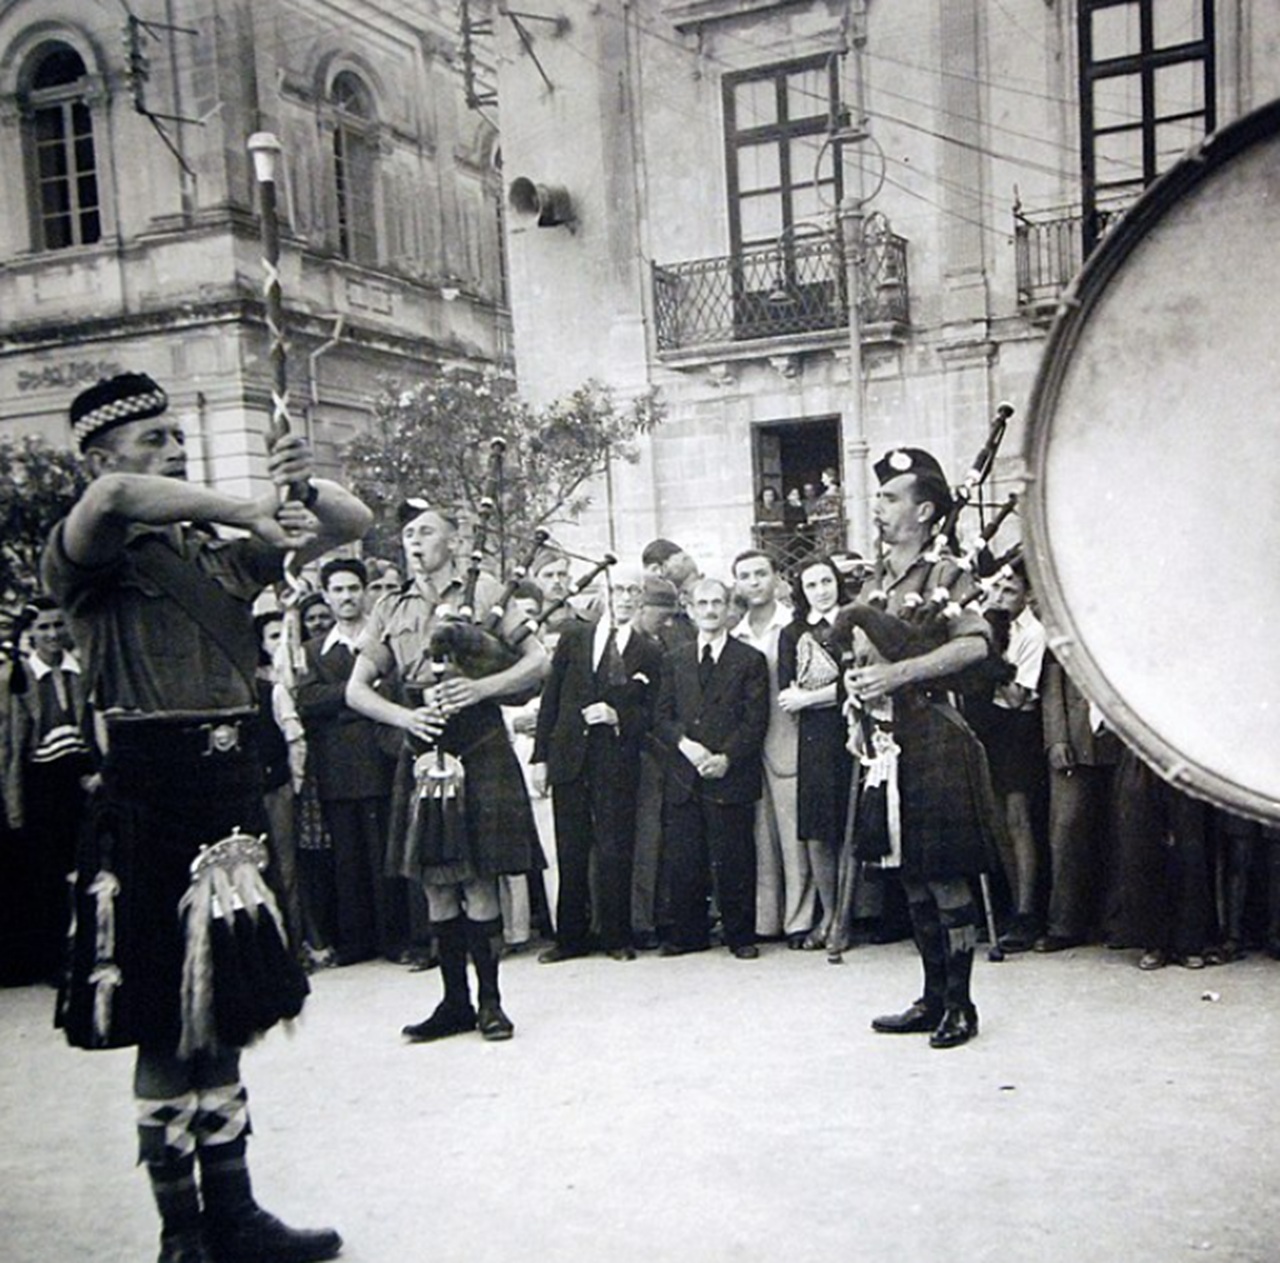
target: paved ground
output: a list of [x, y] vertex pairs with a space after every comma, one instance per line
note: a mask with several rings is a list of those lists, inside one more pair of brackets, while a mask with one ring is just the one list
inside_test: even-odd
[[[867, 1018], [916, 995], [917, 966], [907, 943], [850, 952], [843, 966], [769, 946], [758, 963], [736, 962], [720, 952], [672, 960], [581, 960], [552, 967], [518, 956], [504, 968], [507, 1006], [519, 1028], [514, 1042], [492, 1046], [471, 1035], [432, 1046], [404, 1046], [396, 1032], [434, 1003], [438, 978], [374, 963], [318, 975], [308, 1010], [291, 1034], [275, 1032], [244, 1057], [256, 1125], [251, 1157], [260, 1200], [293, 1222], [334, 1223], [346, 1235], [348, 1263], [860, 1263], [864, 1261], [1156, 1263], [1280, 1260], [1279, 964], [1258, 957], [1216, 971], [1139, 974], [1131, 954], [1092, 949], [978, 965], [976, 984], [983, 1036], [962, 1050], [931, 1051], [924, 1039], [873, 1036]], [[0, 991], [0, 1260], [27, 1263], [151, 1263], [157, 1230], [144, 1176], [132, 1167], [131, 1054], [72, 1052], [48, 1026], [48, 990]]]

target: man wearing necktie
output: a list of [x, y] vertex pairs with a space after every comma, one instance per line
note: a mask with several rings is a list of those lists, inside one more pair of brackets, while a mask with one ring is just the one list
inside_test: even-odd
[[[568, 623], [556, 647], [540, 704], [531, 771], [536, 790], [551, 785], [559, 876], [555, 944], [540, 955], [541, 963], [554, 963], [586, 955], [591, 948], [592, 913], [598, 925], [599, 945], [613, 960], [634, 960], [630, 912], [641, 746], [649, 727], [662, 666], [661, 647], [631, 625], [643, 592], [640, 573], [626, 568], [611, 577], [608, 614], [596, 624]], [[592, 856], [595, 861], [594, 902], [590, 877]]]
[[670, 923], [665, 929], [662, 953], [668, 957], [703, 950], [709, 945], [708, 906], [713, 881], [718, 898], [726, 946], [737, 959], [755, 959], [756, 859], [753, 827], [755, 806], [762, 793], [762, 751], [769, 720], [770, 694], [769, 669], [764, 654], [727, 634], [730, 590], [720, 580], [704, 579], [689, 594], [697, 639], [671, 651], [659, 696], [656, 731], [668, 750], [664, 803], [664, 868], [670, 893]]
[[326, 562], [321, 571], [321, 590], [337, 621], [326, 636], [304, 642], [308, 670], [298, 685], [297, 706], [307, 732], [308, 750], [326, 828], [332, 840], [337, 923], [334, 947], [340, 966], [381, 955], [393, 960], [404, 945], [407, 912], [396, 904], [398, 879], [384, 875], [393, 766], [379, 744], [377, 724], [347, 706], [344, 692], [354, 666], [357, 646], [365, 625], [366, 568], [358, 559], [340, 558]]

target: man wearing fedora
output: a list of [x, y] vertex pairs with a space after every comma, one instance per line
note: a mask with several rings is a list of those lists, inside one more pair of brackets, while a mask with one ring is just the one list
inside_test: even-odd
[[[239, 1072], [239, 1049], [268, 1027], [299, 1011], [306, 988], [288, 951], [263, 964], [230, 1008], [213, 953], [213, 1030], [195, 1033], [188, 1018], [203, 958], [192, 954], [194, 908], [183, 916], [200, 848], [245, 831], [265, 834], [255, 679], [258, 647], [250, 605], [262, 589], [282, 578], [285, 554], [294, 552], [299, 565], [366, 532], [372, 518], [366, 507], [335, 483], [311, 478], [311, 454], [303, 438], [286, 434], [269, 445], [270, 488], [248, 501], [186, 482], [185, 436], [162, 388], [144, 373], [124, 373], [85, 390], [71, 403], [71, 429], [93, 481], [52, 534], [43, 557], [43, 581], [66, 611], [107, 736], [107, 751], [80, 859], [79, 929], [58, 1013], [70, 1043], [87, 1048], [136, 1046], [135, 1076], [140, 1162], [145, 1163], [162, 1220], [160, 1263], [305, 1263], [334, 1257], [342, 1246], [336, 1231], [290, 1229], [255, 1203], [245, 1159], [250, 1116]], [[259, 931], [274, 917], [269, 892], [256, 907]], [[218, 536], [215, 526], [242, 532], [236, 540]], [[302, 495], [281, 503], [285, 485]]]

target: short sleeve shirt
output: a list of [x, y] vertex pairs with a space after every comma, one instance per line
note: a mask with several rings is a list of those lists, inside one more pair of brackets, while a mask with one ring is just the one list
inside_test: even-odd
[[[428, 688], [433, 682], [430, 647], [432, 633], [442, 620], [459, 613], [466, 584], [461, 576], [451, 574], [424, 590], [416, 582], [383, 598], [374, 607], [359, 642], [360, 653], [374, 663], [380, 672], [396, 671], [402, 684]], [[503, 584], [491, 575], [481, 573], [476, 580], [475, 607], [479, 618], [496, 605], [503, 592]], [[502, 626], [505, 632], [514, 632], [524, 620], [513, 607], [505, 614]]]
[[[128, 543], [118, 556], [102, 566], [81, 567], [67, 557], [64, 544], [65, 519], [55, 527], [41, 562], [44, 587], [61, 603], [79, 653], [91, 676], [94, 703], [101, 712], [121, 711], [146, 714], [234, 710], [257, 706], [256, 690], [203, 628], [140, 568]], [[247, 538], [224, 541], [202, 528], [187, 526], [170, 535], [138, 528], [129, 535], [132, 543], [145, 534], [157, 534], [243, 606], [246, 622], [252, 618], [252, 601], [266, 586], [282, 577], [282, 553], [259, 541]]]

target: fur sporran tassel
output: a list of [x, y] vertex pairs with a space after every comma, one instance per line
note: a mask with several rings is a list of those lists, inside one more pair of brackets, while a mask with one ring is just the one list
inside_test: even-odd
[[111, 962], [115, 954], [115, 901], [120, 891], [119, 879], [109, 870], [103, 869], [96, 875], [87, 892], [95, 898], [96, 925], [95, 960]]
[[413, 767], [415, 783], [410, 809], [408, 832], [412, 851], [420, 867], [457, 862], [466, 855], [465, 820], [465, 772], [461, 760], [437, 747], [417, 757]]
[[89, 975], [89, 982], [93, 989], [93, 1028], [99, 1040], [105, 1041], [111, 1029], [112, 1004], [116, 988], [120, 986], [122, 981], [121, 971], [115, 964], [108, 961], [97, 965]]
[[187, 1058], [197, 1052], [241, 1045], [282, 1018], [296, 1016], [306, 992], [306, 980], [288, 955], [286, 934], [280, 908], [262, 876], [269, 860], [265, 838], [248, 835], [237, 829], [230, 836], [203, 848], [191, 865], [192, 881], [179, 906], [186, 940], [181, 997], [182, 1032], [178, 1055]]

